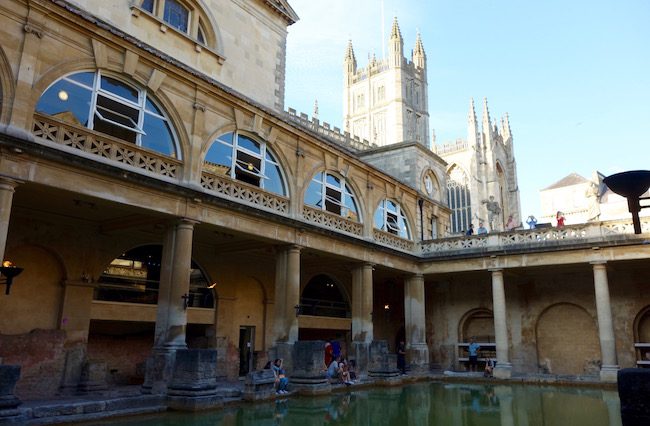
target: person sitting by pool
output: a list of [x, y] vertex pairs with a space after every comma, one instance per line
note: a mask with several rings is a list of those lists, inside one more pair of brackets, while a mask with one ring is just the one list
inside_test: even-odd
[[339, 366], [339, 377], [340, 381], [346, 385], [352, 385], [353, 383], [350, 377], [348, 364], [345, 360], [341, 360], [341, 362]]
[[279, 358], [274, 361], [272, 367], [275, 377], [275, 382], [277, 386], [276, 394], [280, 395], [289, 393], [287, 389], [288, 385], [288, 379], [286, 375], [285, 371], [282, 366], [283, 364], [283, 360]]
[[327, 369], [326, 376], [326, 377], [330, 383], [334, 379], [338, 379], [340, 366], [339, 365], [340, 361], [340, 357], [335, 357], [329, 365]]

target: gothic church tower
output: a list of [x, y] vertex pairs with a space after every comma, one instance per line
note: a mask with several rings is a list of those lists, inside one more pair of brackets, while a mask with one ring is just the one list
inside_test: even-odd
[[397, 18], [393, 22], [389, 42], [388, 57], [379, 60], [373, 55], [366, 68], [358, 68], [351, 40], [348, 44], [344, 61], [344, 90], [343, 97], [344, 129], [354, 136], [367, 140], [372, 144], [383, 146], [395, 143], [415, 141], [428, 147], [429, 133], [428, 124], [429, 120], [427, 94], [426, 55], [419, 33], [409, 62], [404, 56], [404, 45]]

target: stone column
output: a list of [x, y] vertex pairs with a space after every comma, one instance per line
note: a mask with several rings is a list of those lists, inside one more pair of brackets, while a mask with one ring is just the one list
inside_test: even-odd
[[502, 269], [491, 269], [492, 277], [493, 313], [496, 345], [497, 363], [493, 373], [496, 378], [510, 378], [511, 374], [512, 366], [509, 361], [509, 344], [507, 324], [506, 304]]
[[186, 303], [189, 296], [193, 232], [193, 228], [197, 222], [187, 219], [182, 219], [176, 226], [176, 235], [174, 241], [171, 280], [171, 287], [169, 293], [169, 306], [167, 330], [167, 334], [164, 346], [168, 349], [174, 350], [187, 348], [185, 339], [186, 335], [187, 313]]
[[273, 335], [275, 349], [270, 352], [270, 358], [283, 358], [285, 369], [290, 370], [292, 366], [293, 345], [298, 339], [298, 320], [295, 307], [300, 303], [300, 246], [292, 246], [279, 252], [276, 259], [275, 296]]
[[365, 377], [367, 373], [369, 357], [369, 348], [373, 338], [373, 320], [372, 316], [373, 302], [373, 265], [370, 263], [365, 263], [352, 270], [352, 356], [356, 363], [357, 374], [361, 377]]
[[422, 274], [414, 274], [406, 280], [404, 290], [405, 323], [406, 345], [410, 366], [413, 371], [428, 371], [429, 357], [428, 347], [426, 343], [426, 333], [425, 302], [424, 279]]
[[187, 320], [186, 299], [189, 294], [193, 231], [196, 221], [184, 218], [177, 223], [169, 227], [164, 239], [155, 331], [155, 338], [153, 354], [147, 361], [146, 375], [143, 387], [143, 393], [165, 393], [173, 372], [176, 350], [188, 348], [185, 341]]
[[595, 294], [598, 324], [602, 363], [600, 375], [601, 381], [608, 382], [616, 382], [618, 369], [616, 349], [611, 307], [606, 266], [606, 262], [592, 262], [593, 267]]
[[373, 338], [373, 324], [372, 319], [373, 297], [373, 279], [372, 277], [373, 265], [369, 263], [364, 263], [352, 271], [352, 338], [353, 342], [368, 343], [372, 342]]
[[6, 259], [4, 257], [8, 233], [11, 211], [12, 207], [13, 195], [18, 182], [7, 178], [0, 178], [0, 263]]
[[298, 318], [296, 314], [296, 307], [300, 302], [300, 246], [291, 246], [287, 252], [287, 265], [286, 288], [286, 305], [285, 310], [286, 330], [289, 344], [298, 341], [298, 333], [299, 329], [298, 322]]

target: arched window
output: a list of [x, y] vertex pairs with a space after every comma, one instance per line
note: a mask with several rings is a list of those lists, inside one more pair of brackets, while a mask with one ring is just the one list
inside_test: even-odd
[[347, 318], [351, 317], [350, 305], [341, 291], [338, 284], [327, 275], [321, 274], [312, 278], [305, 287], [300, 298], [300, 313], [303, 315], [309, 315], [330, 317]]
[[450, 171], [448, 178], [447, 185], [448, 198], [449, 206], [452, 211], [451, 220], [452, 233], [458, 233], [462, 232], [468, 228], [472, 218], [471, 207], [471, 200], [467, 177], [463, 170], [454, 165]]
[[206, 25], [207, 18], [201, 9], [191, 1], [171, 0], [142, 0], [139, 7], [157, 19], [162, 21], [167, 25], [205, 45], [212, 44], [208, 40], [208, 33]]
[[382, 230], [406, 239], [411, 239], [410, 231], [406, 217], [399, 204], [385, 198], [379, 205], [375, 213], [374, 219], [375, 223], [374, 224], [375, 228]]
[[355, 197], [344, 178], [338, 177], [328, 172], [318, 172], [312, 180], [305, 193], [305, 204], [333, 213], [358, 222], [359, 218]]
[[218, 137], [212, 145], [206, 155], [204, 167], [211, 172], [228, 176], [233, 179], [242, 181], [280, 195], [286, 195], [286, 188], [280, 167], [272, 152], [265, 143], [257, 141], [247, 136], [232, 131]]
[[[101, 274], [94, 295], [95, 300], [148, 304], [157, 304], [162, 258], [162, 245], [146, 245], [130, 250], [112, 261]], [[190, 286], [188, 303], [189, 307], [214, 308], [214, 294], [212, 289], [208, 287], [208, 280], [196, 263], [191, 261]]]
[[62, 78], [49, 87], [42, 95], [36, 107], [38, 113], [49, 115], [72, 124], [89, 128], [154, 151], [173, 157], [178, 157], [177, 143], [171, 126], [165, 114], [154, 102], [144, 89], [140, 89], [108, 76], [103, 75], [99, 72], [81, 72]]

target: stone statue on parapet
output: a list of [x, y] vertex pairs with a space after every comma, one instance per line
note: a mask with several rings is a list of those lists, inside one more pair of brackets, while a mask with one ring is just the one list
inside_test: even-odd
[[498, 223], [498, 219], [501, 212], [501, 208], [498, 202], [494, 200], [494, 196], [489, 196], [489, 200], [483, 200], [481, 203], [486, 204], [486, 208], [488, 212], [488, 222], [490, 230], [494, 231]]

